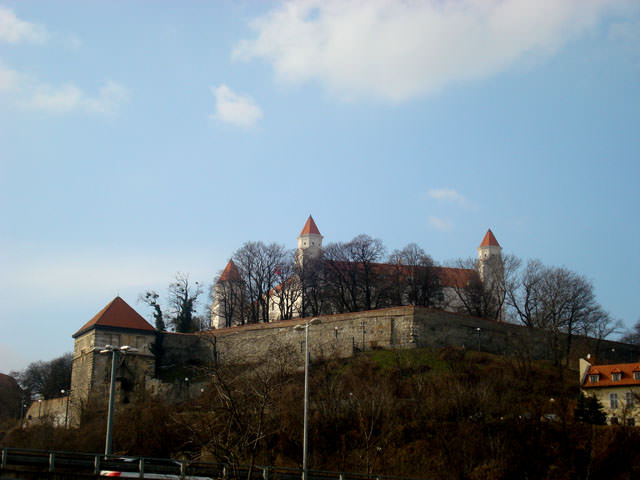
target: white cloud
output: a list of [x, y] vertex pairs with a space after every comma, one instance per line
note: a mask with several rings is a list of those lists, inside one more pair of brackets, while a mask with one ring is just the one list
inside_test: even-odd
[[48, 34], [45, 28], [36, 24], [24, 21], [17, 18], [13, 11], [0, 5], [0, 41], [11, 43], [29, 42], [32, 43], [43, 43], [48, 39]]
[[58, 113], [67, 113], [73, 111], [83, 111], [87, 113], [102, 114], [113, 114], [130, 96], [128, 89], [114, 81], [107, 81], [99, 90], [97, 96], [90, 96], [74, 84], [66, 84], [59, 87], [53, 87], [46, 85], [39, 86], [30, 94], [28, 99], [22, 104], [27, 108], [51, 111]]
[[467, 200], [464, 196], [453, 189], [448, 189], [445, 188], [441, 189], [432, 189], [428, 191], [428, 196], [439, 201], [450, 202], [457, 203], [463, 206], [467, 205]]
[[245, 127], [251, 126], [263, 117], [262, 111], [258, 105], [251, 97], [233, 92], [227, 85], [223, 84], [216, 87], [211, 87], [211, 91], [215, 97], [216, 103], [216, 112], [210, 116], [210, 118], [235, 125]]
[[449, 220], [437, 217], [430, 216], [428, 220], [430, 226], [435, 229], [440, 231], [447, 232], [451, 231], [453, 226]]
[[16, 71], [10, 69], [4, 65], [0, 58], [0, 93], [7, 92], [17, 87], [20, 76]]
[[328, 88], [344, 97], [367, 96], [392, 101], [403, 101], [422, 95], [436, 92], [448, 85], [494, 75], [505, 70], [527, 54], [549, 55], [573, 37], [595, 25], [602, 14], [620, 1], [586, 0], [444, 0], [440, 1], [354, 0], [302, 0], [287, 2], [253, 21], [251, 25], [256, 34], [254, 38], [242, 40], [234, 49], [232, 57], [247, 60], [259, 57], [271, 63], [277, 78], [286, 82], [299, 82], [319, 80]]
[[[108, 81], [100, 88], [96, 95], [92, 96], [79, 87], [72, 83], [67, 83], [61, 86], [52, 86], [38, 79], [21, 73], [6, 66], [0, 58], [0, 94], [12, 91], [16, 92], [10, 100], [19, 106], [30, 109], [45, 110], [58, 113], [66, 113], [77, 111], [94, 114], [114, 114], [120, 106], [130, 98], [129, 90], [116, 82]], [[0, 42], [15, 44], [24, 42], [43, 43], [48, 40], [51, 36], [44, 27], [17, 18], [14, 12], [6, 7], [0, 6]], [[63, 38], [63, 43], [69, 48], [80, 48], [82, 44], [81, 39], [74, 34]]]

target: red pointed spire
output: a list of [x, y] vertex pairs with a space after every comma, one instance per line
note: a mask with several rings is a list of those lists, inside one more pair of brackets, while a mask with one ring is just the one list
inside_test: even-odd
[[240, 273], [232, 259], [229, 261], [219, 278], [218, 281], [240, 281], [241, 277]]
[[300, 234], [300, 235], [313, 234], [320, 235], [320, 233], [311, 215], [309, 215], [309, 216]]
[[485, 235], [479, 247], [496, 246], [500, 247], [500, 246], [497, 240], [491, 230], [490, 228]]

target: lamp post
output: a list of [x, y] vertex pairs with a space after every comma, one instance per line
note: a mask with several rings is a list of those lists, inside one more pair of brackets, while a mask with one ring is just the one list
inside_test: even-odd
[[65, 418], [64, 426], [66, 430], [67, 428], [68, 419], [69, 399], [70, 391], [62, 389], [60, 393], [64, 396], [66, 392], [66, 394], [67, 400], [66, 398]]
[[105, 354], [112, 353], [112, 363], [109, 396], [109, 401], [105, 450], [105, 457], [109, 457], [111, 454], [112, 432], [113, 423], [114, 405], [115, 397], [114, 393], [115, 387], [117, 353], [120, 352], [124, 355], [128, 352], [133, 352], [138, 350], [126, 345], [121, 347], [109, 345], [104, 346], [98, 353]]
[[305, 329], [305, 373], [304, 396], [304, 412], [303, 435], [303, 475], [302, 480], [308, 480], [308, 470], [307, 466], [308, 450], [308, 401], [309, 365], [309, 327], [320, 323], [320, 319], [314, 318], [304, 324], [295, 325], [294, 329], [299, 331]]

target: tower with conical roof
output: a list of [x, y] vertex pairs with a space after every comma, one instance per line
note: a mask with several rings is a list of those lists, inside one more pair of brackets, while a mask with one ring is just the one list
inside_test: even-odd
[[322, 251], [322, 243], [323, 237], [320, 233], [311, 215], [310, 214], [301, 232], [297, 239], [298, 243], [297, 255], [298, 262], [303, 262], [308, 259], [316, 259], [320, 258]]
[[111, 361], [110, 355], [99, 353], [106, 345], [131, 347], [126, 356], [119, 355], [116, 376], [120, 400], [125, 400], [139, 388], [144, 389], [144, 385], [140, 384], [140, 380], [154, 373], [155, 357], [150, 348], [156, 339], [156, 329], [118, 295], [73, 335], [74, 341], [70, 402], [71, 424], [77, 423], [80, 418], [80, 410], [89, 398], [90, 394], [104, 395], [110, 377]]
[[502, 261], [502, 249], [491, 229], [488, 229], [478, 248], [478, 272], [483, 283], [492, 282], [498, 280], [502, 281], [504, 275]]
[[[502, 248], [490, 228], [486, 233], [478, 249], [478, 264], [480, 277], [483, 282], [490, 280], [490, 277], [495, 278], [495, 275], [502, 270]], [[503, 273], [500, 273], [500, 277], [503, 278]]]
[[214, 288], [214, 298], [211, 307], [211, 326], [214, 328], [222, 328], [234, 326], [242, 323], [242, 312], [244, 305], [244, 284], [240, 272], [235, 264], [233, 260], [229, 260], [225, 268], [216, 281]]
[[485, 292], [489, 293], [492, 302], [497, 312], [497, 320], [504, 320], [504, 309], [502, 308], [504, 301], [504, 266], [502, 256], [502, 248], [490, 228], [486, 233], [478, 249], [478, 272], [484, 287]]

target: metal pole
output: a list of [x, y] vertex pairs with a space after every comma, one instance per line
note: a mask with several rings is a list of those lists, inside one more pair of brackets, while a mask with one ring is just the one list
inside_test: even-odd
[[67, 392], [67, 397], [65, 415], [65, 429], [67, 429], [68, 417], [69, 402], [69, 398], [70, 392]]
[[309, 324], [306, 324], [305, 329], [305, 371], [304, 402], [304, 416], [303, 439], [303, 476], [302, 480], [308, 480], [307, 462], [308, 442], [308, 393], [309, 371]]
[[108, 419], [107, 424], [107, 428], [105, 450], [105, 457], [109, 457], [111, 454], [112, 430], [113, 424], [114, 402], [115, 398], [114, 392], [115, 388], [116, 368], [116, 364], [117, 350], [113, 349], [112, 352], [112, 365], [109, 398]]

